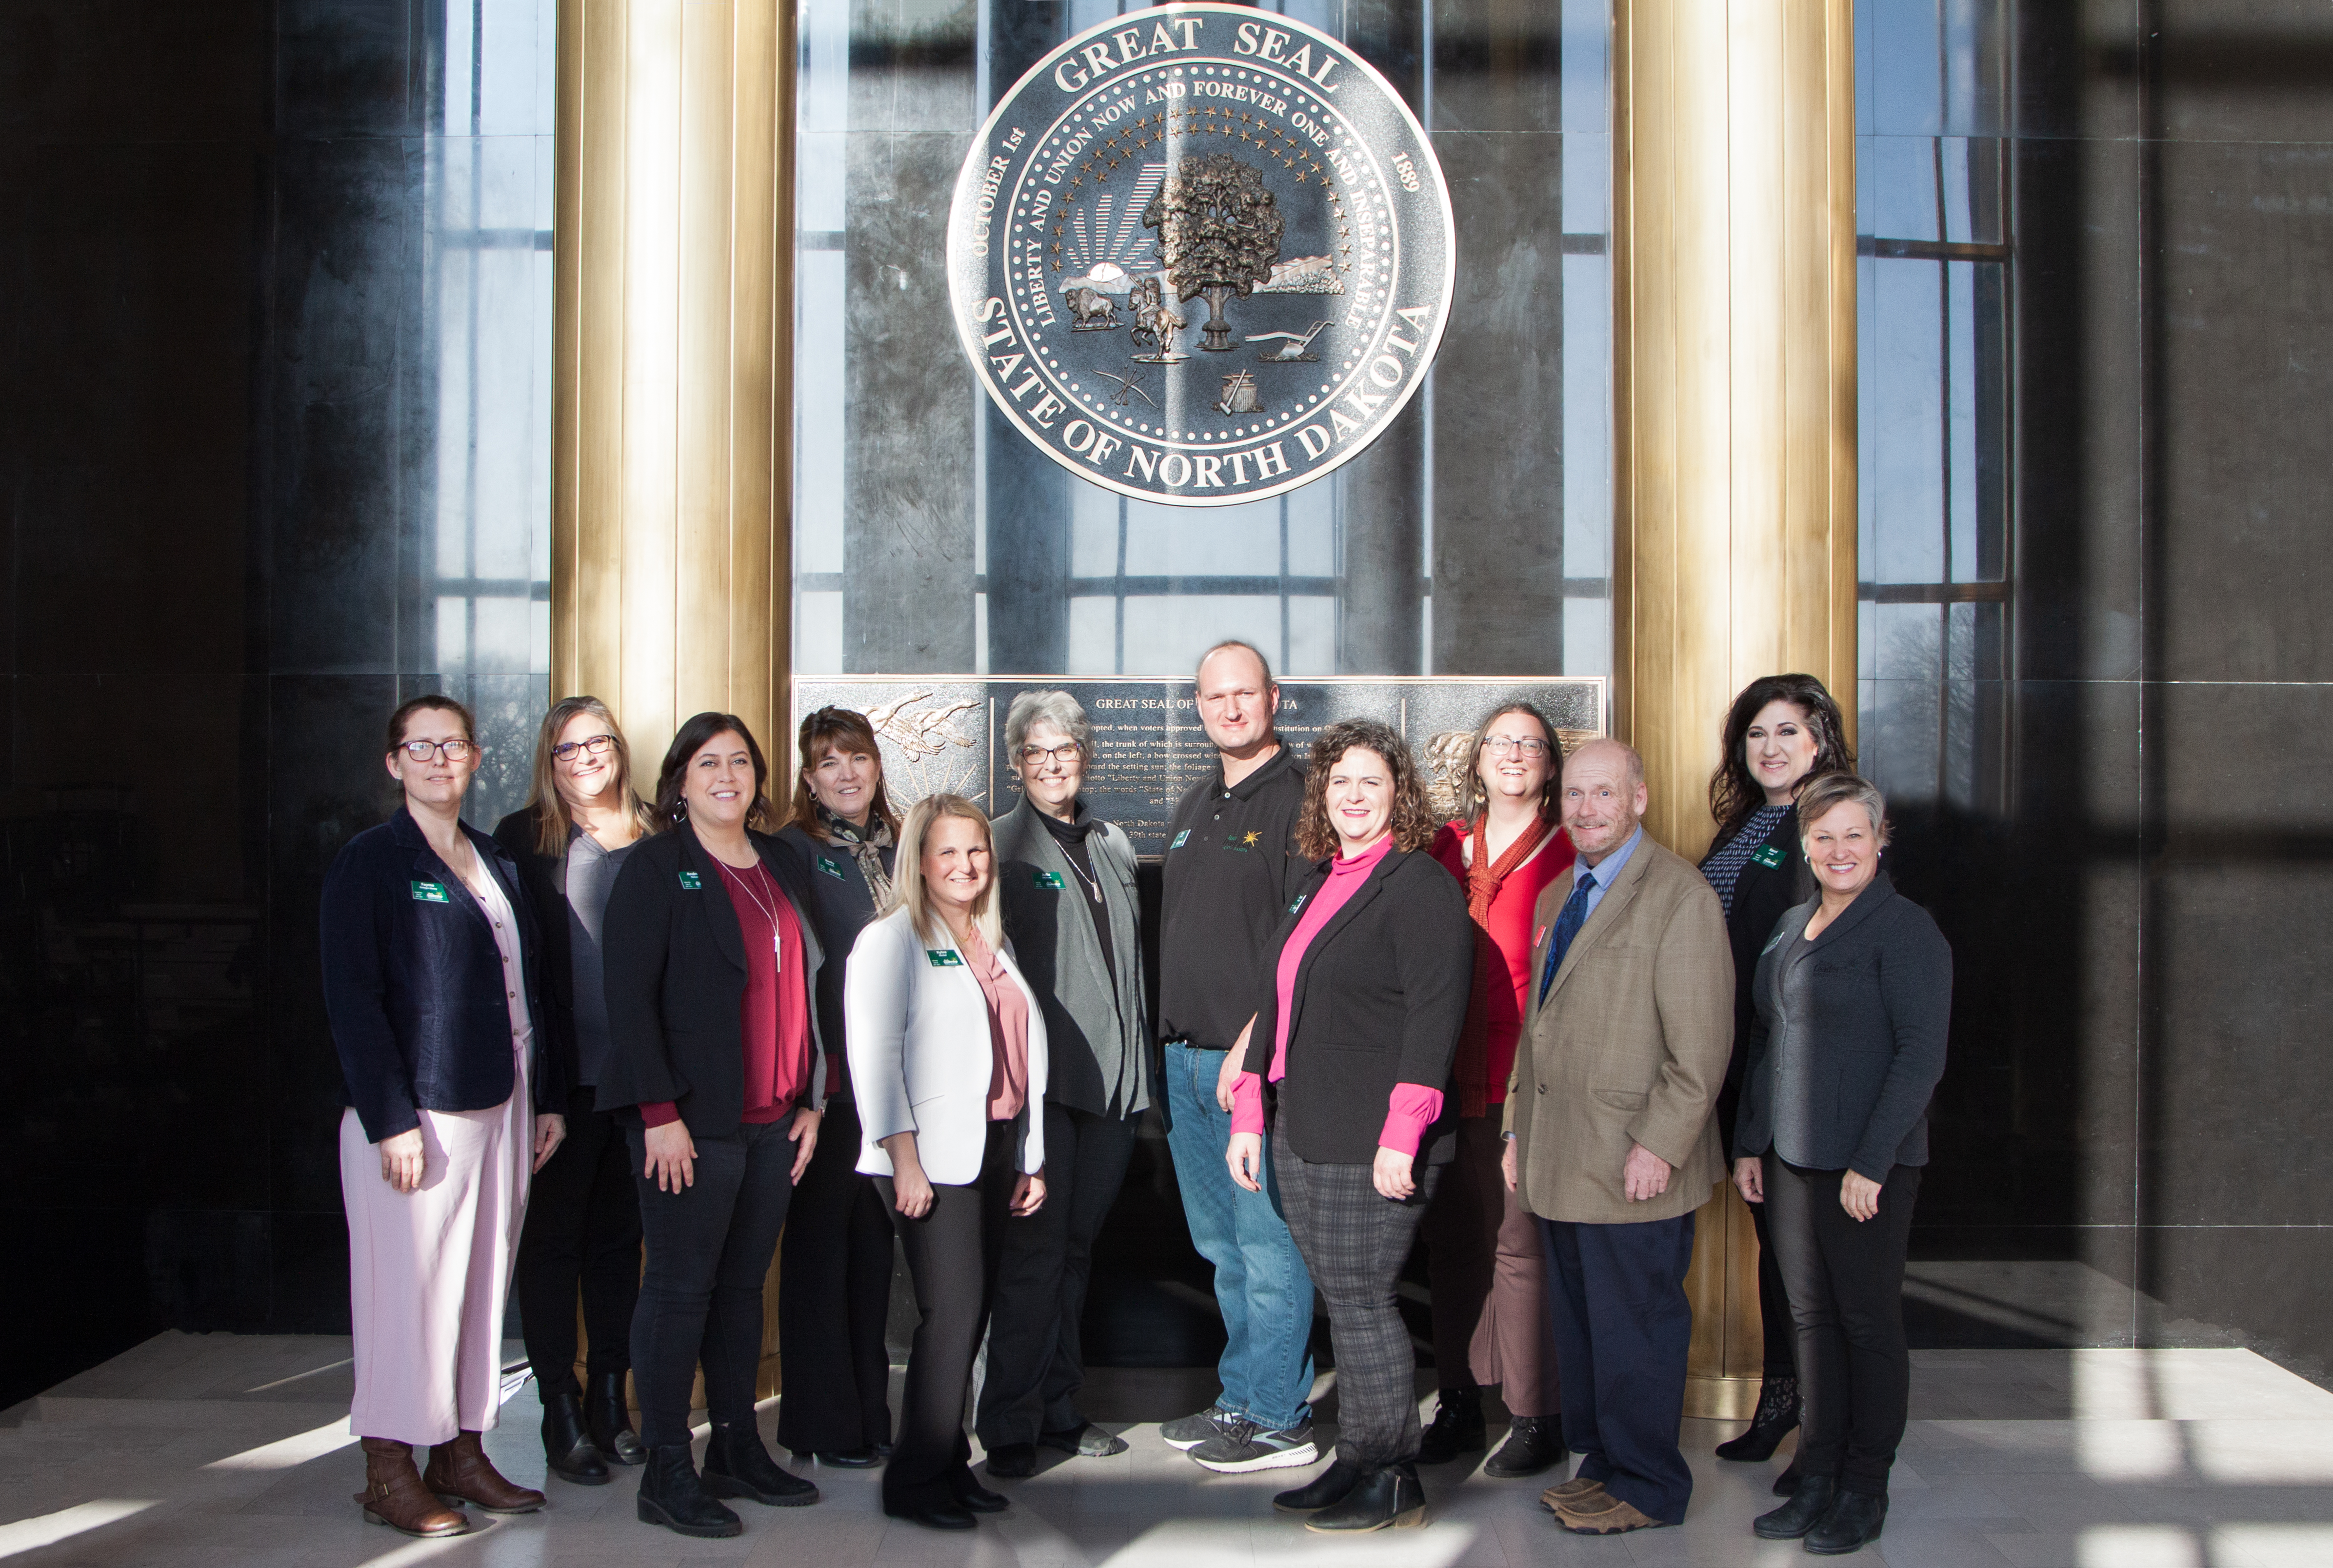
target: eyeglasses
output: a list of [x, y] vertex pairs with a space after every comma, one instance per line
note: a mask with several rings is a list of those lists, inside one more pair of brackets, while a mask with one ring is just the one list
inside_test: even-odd
[[415, 740], [403, 742], [399, 749], [415, 762], [428, 762], [434, 756], [457, 762], [467, 759], [475, 748], [470, 741], [459, 738], [442, 741]]
[[614, 744], [614, 736], [603, 733], [578, 741], [562, 742], [552, 746], [552, 756], [562, 763], [572, 760], [580, 751], [594, 757], [606, 753]]
[[1483, 739], [1483, 749], [1493, 758], [1504, 757], [1518, 751], [1524, 757], [1537, 759], [1546, 756], [1549, 751], [1548, 741], [1539, 737], [1516, 738], [1504, 735], [1492, 735]]
[[1023, 745], [1019, 756], [1023, 765], [1035, 766], [1050, 760], [1065, 767], [1080, 756], [1081, 747], [1074, 741], [1049, 749], [1034, 745]]

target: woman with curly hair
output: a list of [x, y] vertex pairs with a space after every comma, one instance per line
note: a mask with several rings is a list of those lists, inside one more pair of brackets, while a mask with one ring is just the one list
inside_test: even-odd
[[1277, 1129], [1273, 1167], [1291, 1230], [1330, 1316], [1339, 1370], [1341, 1429], [1333, 1464], [1307, 1486], [1277, 1496], [1274, 1505], [1323, 1533], [1423, 1525], [1426, 1506], [1416, 1463], [1422, 1435], [1413, 1393], [1415, 1353], [1397, 1305], [1397, 1279], [1456, 1137], [1444, 1103], [1473, 980], [1474, 936], [1463, 892], [1427, 851], [1437, 828], [1408, 748], [1389, 727], [1370, 720], [1331, 724], [1314, 744], [1296, 836], [1300, 852], [1319, 861], [1290, 906], [1268, 951], [1267, 983], [1247, 1037], [1226, 1160], [1236, 1184], [1259, 1191], [1268, 1096]]

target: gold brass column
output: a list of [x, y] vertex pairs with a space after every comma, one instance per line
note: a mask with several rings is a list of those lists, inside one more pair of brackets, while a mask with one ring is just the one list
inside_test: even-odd
[[[1853, 0], [1616, 0], [1614, 52], [1615, 526], [1615, 726], [1647, 759], [1652, 835], [1679, 853], [1698, 857], [1712, 838], [1705, 783], [1719, 760], [1721, 722], [1732, 696], [1755, 676], [1794, 670], [1817, 674], [1855, 715], [1857, 514]], [[1762, 1364], [1753, 1232], [1740, 1198], [1726, 1190], [1701, 1215], [1689, 1290], [1696, 1314], [1685, 1413], [1737, 1420], [1750, 1414]]]
[[[558, 8], [551, 658], [553, 695], [591, 692], [610, 702], [648, 784], [681, 720], [706, 708], [737, 713], [756, 731], [782, 789], [788, 767], [785, 690], [790, 645], [794, 7], [784, 0], [561, 0]], [[775, 1391], [775, 1268], [773, 1264], [761, 1382], [763, 1396]]]

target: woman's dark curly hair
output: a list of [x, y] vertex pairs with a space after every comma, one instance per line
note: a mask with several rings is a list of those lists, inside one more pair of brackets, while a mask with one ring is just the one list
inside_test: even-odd
[[681, 726], [664, 757], [652, 808], [658, 822], [677, 825], [687, 818], [683, 789], [690, 760], [706, 745], [724, 733], [734, 733], [744, 741], [754, 773], [754, 797], [744, 825], [752, 829], [769, 832], [778, 826], [767, 792], [768, 769], [764, 755], [745, 722], [734, 714], [706, 712], [695, 714]]
[[1845, 739], [1843, 722], [1838, 704], [1820, 681], [1807, 674], [1786, 674], [1759, 678], [1746, 686], [1732, 703], [1723, 724], [1722, 760], [1709, 780], [1709, 807], [1718, 826], [1715, 845], [1728, 844], [1765, 801], [1764, 789], [1751, 774], [1745, 758], [1746, 733], [1760, 712], [1777, 700], [1787, 702], [1802, 713], [1818, 746], [1807, 778], [1832, 771], [1854, 771], [1856, 757]]
[[1329, 772], [1348, 751], [1357, 747], [1370, 750], [1384, 759], [1391, 771], [1394, 796], [1390, 828], [1396, 847], [1407, 853], [1427, 848], [1439, 827], [1426, 796], [1417, 766], [1407, 744], [1389, 726], [1374, 720], [1359, 719], [1338, 722], [1322, 731], [1312, 745], [1303, 800], [1295, 832], [1298, 852], [1313, 860], [1326, 859], [1337, 853], [1339, 841], [1325, 804]]

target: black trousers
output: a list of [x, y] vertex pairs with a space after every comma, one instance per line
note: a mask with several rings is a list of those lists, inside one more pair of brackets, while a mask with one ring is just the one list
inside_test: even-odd
[[595, 1111], [591, 1087], [572, 1091], [565, 1109], [567, 1138], [533, 1179], [514, 1271], [526, 1350], [542, 1401], [580, 1393], [573, 1370], [578, 1353], [576, 1302], [580, 1286], [590, 1375], [622, 1373], [630, 1369], [629, 1336], [639, 1286], [641, 1223], [628, 1147], [615, 1114]]
[[[1761, 1253], [1756, 1273], [1762, 1338], [1762, 1374], [1767, 1380], [1796, 1376], [1796, 1329], [1786, 1288], [1770, 1230], [1771, 1220], [1766, 1204], [1749, 1205]], [[1723, 1089], [1718, 1098], [1717, 1115], [1723, 1148], [1728, 1152], [1728, 1171], [1732, 1169], [1732, 1152], [1740, 1098], [1738, 1087]]]
[[817, 1149], [794, 1193], [781, 1246], [779, 1338], [784, 1384], [776, 1432], [781, 1445], [797, 1451], [843, 1452], [891, 1442], [892, 1427], [888, 1401], [888, 1360], [885, 1334], [894, 1258], [894, 1229], [873, 1179], [854, 1170], [860, 1150], [861, 1126], [850, 1098], [831, 1098], [827, 1104]]
[[1763, 1161], [1766, 1207], [1796, 1320], [1803, 1415], [1797, 1460], [1803, 1474], [1837, 1476], [1846, 1490], [1882, 1495], [1908, 1419], [1910, 1365], [1902, 1314], [1902, 1292], [1910, 1224], [1920, 1181], [1920, 1167], [1895, 1166], [1882, 1185], [1877, 1215], [1867, 1222], [1851, 1219], [1839, 1202], [1843, 1171], [1797, 1168], [1770, 1152]]
[[882, 1478], [882, 1500], [888, 1509], [955, 1502], [958, 1482], [970, 1480], [970, 1444], [963, 1425], [969, 1377], [988, 1318], [990, 1296], [1014, 1183], [1015, 1122], [991, 1123], [981, 1175], [973, 1185], [933, 1185], [934, 1201], [924, 1218], [915, 1220], [898, 1214], [892, 1178], [873, 1178], [902, 1241], [919, 1315], [907, 1371], [898, 1436]]
[[1546, 1236], [1564, 1436], [1581, 1458], [1578, 1477], [1604, 1482], [1610, 1493], [1666, 1525], [1683, 1523], [1694, 1479], [1678, 1445], [1693, 1316], [1683, 1285], [1692, 1257], [1695, 1220], [1691, 1213], [1671, 1219], [1631, 1223], [1541, 1222]]
[[1138, 1116], [1097, 1115], [1049, 1103], [1044, 1104], [1047, 1197], [1036, 1215], [1005, 1220], [994, 1287], [976, 1429], [985, 1447], [1033, 1442], [1042, 1431], [1064, 1431], [1085, 1424], [1075, 1400], [1084, 1380], [1080, 1328], [1090, 1274], [1092, 1246], [1118, 1193], [1134, 1149]]
[[626, 1128], [646, 1245], [646, 1266], [630, 1338], [642, 1441], [652, 1448], [690, 1442], [688, 1418], [693, 1373], [702, 1362], [710, 1417], [717, 1426], [747, 1425], [754, 1420], [754, 1391], [763, 1336], [764, 1286], [792, 1194], [791, 1166], [798, 1146], [787, 1136], [792, 1117], [768, 1124], [747, 1123], [721, 1137], [696, 1136], [694, 1182], [677, 1192], [660, 1191], [640, 1172], [646, 1158], [644, 1128]]
[[1376, 1191], [1370, 1165], [1308, 1162], [1293, 1152], [1284, 1136], [1271, 1143], [1275, 1174], [1290, 1230], [1320, 1297], [1328, 1305], [1337, 1371], [1339, 1456], [1371, 1470], [1416, 1458], [1422, 1437], [1415, 1396], [1416, 1355], [1410, 1334], [1398, 1309], [1397, 1281], [1442, 1173], [1440, 1167], [1415, 1167], [1416, 1191], [1407, 1200], [1390, 1200]]

